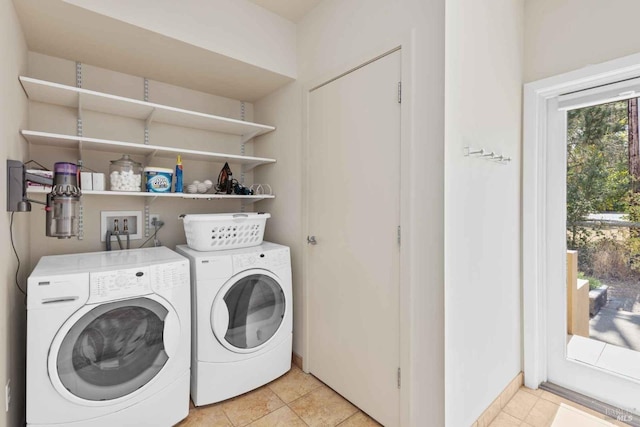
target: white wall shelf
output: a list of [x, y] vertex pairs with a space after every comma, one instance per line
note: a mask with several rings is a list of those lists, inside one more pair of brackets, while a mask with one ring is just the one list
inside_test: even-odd
[[[199, 194], [177, 193], [164, 193], [142, 192], [102, 191], [82, 190], [82, 196], [90, 196], [94, 195], [101, 196], [127, 196], [131, 197], [164, 198], [199, 199], [206, 200], [240, 200], [250, 204], [265, 199], [271, 199], [276, 196], [270, 195], [255, 195], [215, 194], [211, 193]], [[32, 194], [47, 194], [51, 190], [43, 187], [31, 187], [27, 189], [27, 193]]]
[[225, 162], [240, 164], [243, 172], [247, 172], [259, 165], [277, 162], [275, 159], [263, 158], [193, 150], [120, 141], [74, 136], [27, 130], [22, 130], [20, 134], [30, 143], [36, 145], [56, 146], [62, 148], [68, 148], [81, 150], [85, 149], [97, 151], [121, 151], [129, 154], [173, 158], [179, 153], [185, 159]]
[[144, 120], [148, 123], [152, 121], [173, 125], [242, 136], [242, 142], [246, 142], [252, 138], [275, 130], [275, 127], [193, 111], [178, 108], [89, 90], [28, 77], [20, 76], [19, 79], [29, 99], [45, 103], [93, 111]]

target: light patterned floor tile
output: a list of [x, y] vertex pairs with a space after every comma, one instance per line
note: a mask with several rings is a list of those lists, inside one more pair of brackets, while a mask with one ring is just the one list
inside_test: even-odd
[[179, 422], [178, 427], [198, 427], [202, 426], [213, 427], [231, 427], [232, 424], [223, 411], [220, 404], [217, 404], [198, 408], [190, 409], [188, 417], [180, 423]]
[[383, 427], [379, 423], [362, 412], [360, 411], [353, 415], [343, 422], [339, 424], [339, 427]]
[[539, 398], [535, 396], [522, 390], [518, 390], [518, 391], [503, 409], [503, 413], [504, 412], [520, 420], [525, 420], [527, 416]]
[[502, 411], [494, 420], [488, 427], [518, 427], [521, 425], [522, 421]]
[[358, 409], [331, 389], [324, 385], [289, 404], [289, 407], [298, 415], [310, 426], [335, 426], [345, 420], [358, 411]]
[[500, 403], [499, 399], [495, 399], [491, 404], [481, 415], [478, 419], [478, 427], [488, 427], [493, 420], [500, 414], [501, 410]]
[[501, 408], [504, 408], [508, 403], [515, 395], [521, 388], [522, 382], [522, 375], [521, 373], [515, 377], [507, 386], [504, 390], [499, 396]]
[[234, 426], [244, 426], [284, 406], [284, 403], [280, 400], [276, 394], [266, 387], [261, 388], [224, 402], [221, 405], [224, 412]]
[[520, 389], [526, 392], [535, 395], [533, 396], [541, 397], [543, 390], [539, 388], [537, 389], [531, 389], [527, 387], [523, 386]]
[[305, 427], [307, 426], [288, 406], [283, 406], [275, 411], [249, 424], [250, 427]]
[[293, 366], [291, 370], [286, 374], [267, 385], [280, 399], [286, 403], [291, 402], [301, 397], [311, 391], [322, 386], [323, 384], [313, 376], [305, 373], [296, 366]]
[[544, 399], [538, 399], [538, 400], [527, 416], [525, 422], [535, 427], [549, 427], [553, 420], [559, 407], [559, 405]]

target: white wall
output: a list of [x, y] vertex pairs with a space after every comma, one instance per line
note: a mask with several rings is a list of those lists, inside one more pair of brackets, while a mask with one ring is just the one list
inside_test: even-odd
[[[85, 233], [84, 240], [47, 238], [44, 233], [44, 211], [36, 205], [28, 217], [33, 226], [30, 232], [31, 250], [31, 268], [44, 255], [86, 252], [104, 250], [104, 243], [100, 242], [100, 212], [104, 210], [144, 210], [144, 197], [83, 196]], [[178, 200], [158, 197], [151, 205], [150, 212], [160, 214], [165, 225], [158, 234], [162, 244], [171, 248], [186, 242], [182, 222], [177, 217], [183, 213], [237, 212], [240, 208], [240, 201]], [[240, 101], [215, 96], [154, 81], [149, 81], [149, 101], [239, 119], [241, 115]], [[234, 154], [240, 154], [240, 137], [177, 127], [153, 122], [150, 128], [150, 142], [155, 145], [171, 146]], [[83, 113], [83, 136], [143, 143], [144, 139], [144, 126], [142, 121], [87, 111]], [[127, 97], [142, 99], [144, 86], [142, 78], [83, 64], [83, 87]], [[28, 128], [32, 130], [75, 135], [77, 110], [30, 101]], [[36, 53], [28, 52], [28, 76], [75, 86], [75, 62]], [[31, 157], [50, 169], [56, 161], [76, 162], [79, 156], [76, 150], [31, 145]], [[217, 163], [184, 159], [184, 183], [210, 178], [214, 183], [223, 164]], [[118, 159], [127, 152], [101, 152], [85, 150], [83, 154], [84, 165], [108, 176], [110, 161]], [[149, 164], [142, 156], [132, 156], [133, 159], [146, 165], [170, 168], [175, 168], [175, 159], [155, 158]], [[253, 104], [245, 103], [245, 116], [248, 121], [253, 119]], [[231, 163], [232, 172], [239, 178], [241, 166]], [[247, 185], [253, 183], [253, 172], [245, 175]], [[253, 152], [252, 143], [247, 143], [246, 154], [250, 156]], [[132, 247], [139, 247], [145, 240], [133, 240]], [[247, 211], [253, 211], [253, 205], [248, 205]], [[32, 196], [44, 200], [44, 196]]]
[[640, 2], [633, 0], [525, 0], [525, 82], [533, 81], [635, 53], [640, 52], [640, 38], [638, 34], [637, 21], [640, 14]]
[[[0, 427], [21, 425], [24, 420], [25, 366], [25, 333], [26, 329], [24, 300], [22, 294], [16, 289], [15, 276], [17, 263], [10, 242], [9, 233], [10, 213], [5, 212], [6, 186], [5, 159], [23, 160], [26, 147], [18, 131], [27, 121], [27, 102], [17, 77], [27, 69], [27, 47], [11, 0], [0, 0], [0, 50], [3, 60], [0, 69], [0, 155], [3, 171], [0, 175], [0, 200], [2, 200], [2, 213], [0, 217], [0, 233], [2, 240], [0, 247], [0, 263], [3, 267], [2, 276], [3, 285], [0, 294], [0, 312], [3, 316], [0, 325], [0, 387], [3, 391], [0, 395]], [[29, 243], [28, 234], [29, 214], [15, 213], [13, 229], [15, 242], [22, 264], [19, 276], [19, 283], [24, 289], [28, 265]], [[5, 414], [5, 399], [4, 386], [10, 378], [12, 398], [9, 412]]]
[[106, 2], [102, 0], [63, 0], [66, 2], [199, 47], [278, 73], [296, 78], [296, 53], [295, 24], [263, 8], [245, 0], [182, 0], [178, 2], [171, 0], [155, 0], [151, 7], [147, 1], [113, 0]]
[[[444, 156], [443, 149], [444, 21], [444, 1], [401, 0], [393, 2], [382, 0], [324, 0], [298, 23], [298, 81], [255, 103], [256, 120], [271, 119], [279, 128], [274, 134], [261, 137], [255, 148], [258, 156], [279, 156], [277, 165], [256, 171], [256, 181], [270, 183], [277, 191], [277, 201], [260, 203], [258, 209], [275, 213], [267, 230], [268, 238], [285, 241], [294, 248], [294, 350], [304, 357], [302, 273], [302, 256], [306, 246], [301, 216], [304, 197], [302, 184], [303, 136], [302, 116], [305, 88], [337, 75], [406, 41], [415, 28], [413, 53], [406, 46], [403, 55], [414, 54], [413, 73], [415, 80], [405, 94], [405, 102], [410, 103], [413, 116], [413, 127], [408, 131], [411, 141], [411, 166], [417, 177], [411, 185], [412, 197], [409, 218], [413, 242], [403, 247], [403, 253], [410, 258], [412, 269], [411, 274], [416, 280], [411, 299], [416, 308], [408, 331], [411, 336], [411, 373], [403, 377], [404, 386], [410, 388], [413, 397], [411, 404], [412, 425], [423, 425], [426, 419], [433, 426], [444, 425], [443, 324], [443, 222]], [[384, 179], [385, 171], [381, 171], [380, 179]]]
[[[521, 109], [524, 0], [448, 0], [446, 10], [445, 169], [445, 377], [447, 426], [469, 426], [478, 417], [521, 370], [521, 256], [520, 237]], [[512, 158], [510, 164], [500, 165], [489, 161], [464, 157], [464, 146], [494, 150]]]

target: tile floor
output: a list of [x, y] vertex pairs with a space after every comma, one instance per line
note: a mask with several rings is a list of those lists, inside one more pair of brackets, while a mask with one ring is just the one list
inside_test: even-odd
[[288, 373], [263, 387], [232, 399], [212, 405], [191, 408], [188, 417], [180, 423], [177, 427], [193, 427], [198, 426], [215, 427], [240, 426], [263, 427], [299, 427], [311, 426], [372, 427], [380, 425], [346, 400], [314, 377], [305, 373], [294, 365]]
[[[626, 426], [628, 425], [615, 419], [604, 415], [556, 395], [540, 389], [536, 390], [521, 387], [488, 427], [551, 427], [584, 427], [592, 425], [612, 426]], [[577, 425], [573, 422], [561, 420], [569, 418], [574, 419], [582, 413], [586, 413], [597, 419], [590, 423], [587, 419], [592, 417], [585, 417], [585, 421]], [[580, 410], [573, 411], [572, 418], [566, 414], [572, 411], [563, 410], [567, 408]], [[554, 424], [554, 420], [559, 411], [563, 413], [557, 419]]]
[[[177, 427], [235, 427], [240, 426], [263, 427], [302, 427], [309, 426], [372, 427], [380, 425], [331, 389], [311, 375], [306, 374], [294, 365], [288, 373], [263, 387], [232, 399], [215, 404], [196, 408], [192, 406], [187, 417]], [[522, 386], [488, 427], [551, 427], [557, 414], [565, 409], [562, 417], [558, 416], [552, 427], [579, 427], [560, 421], [570, 415], [588, 414], [600, 421], [598, 425], [628, 426], [626, 424], [543, 390], [532, 390]], [[567, 407], [578, 410], [570, 414], [566, 411]], [[581, 423], [581, 427], [586, 427], [589, 423]]]

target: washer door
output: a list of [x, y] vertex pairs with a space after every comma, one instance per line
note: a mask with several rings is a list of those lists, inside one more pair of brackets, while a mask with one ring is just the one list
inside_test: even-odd
[[88, 306], [78, 312], [67, 322], [54, 341], [49, 356], [49, 373], [54, 385], [63, 395], [74, 400], [115, 403], [114, 400], [124, 398], [145, 386], [161, 371], [175, 351], [172, 347], [178, 342], [179, 327], [176, 314], [168, 303], [155, 296], [150, 296], [101, 304], [93, 307]]
[[278, 277], [266, 270], [252, 269], [241, 273], [231, 278], [221, 289], [214, 300], [211, 311], [211, 324], [214, 335], [221, 344], [230, 350], [239, 353], [249, 353], [257, 351], [266, 345], [276, 334], [282, 325], [285, 314], [286, 304], [285, 295]]

